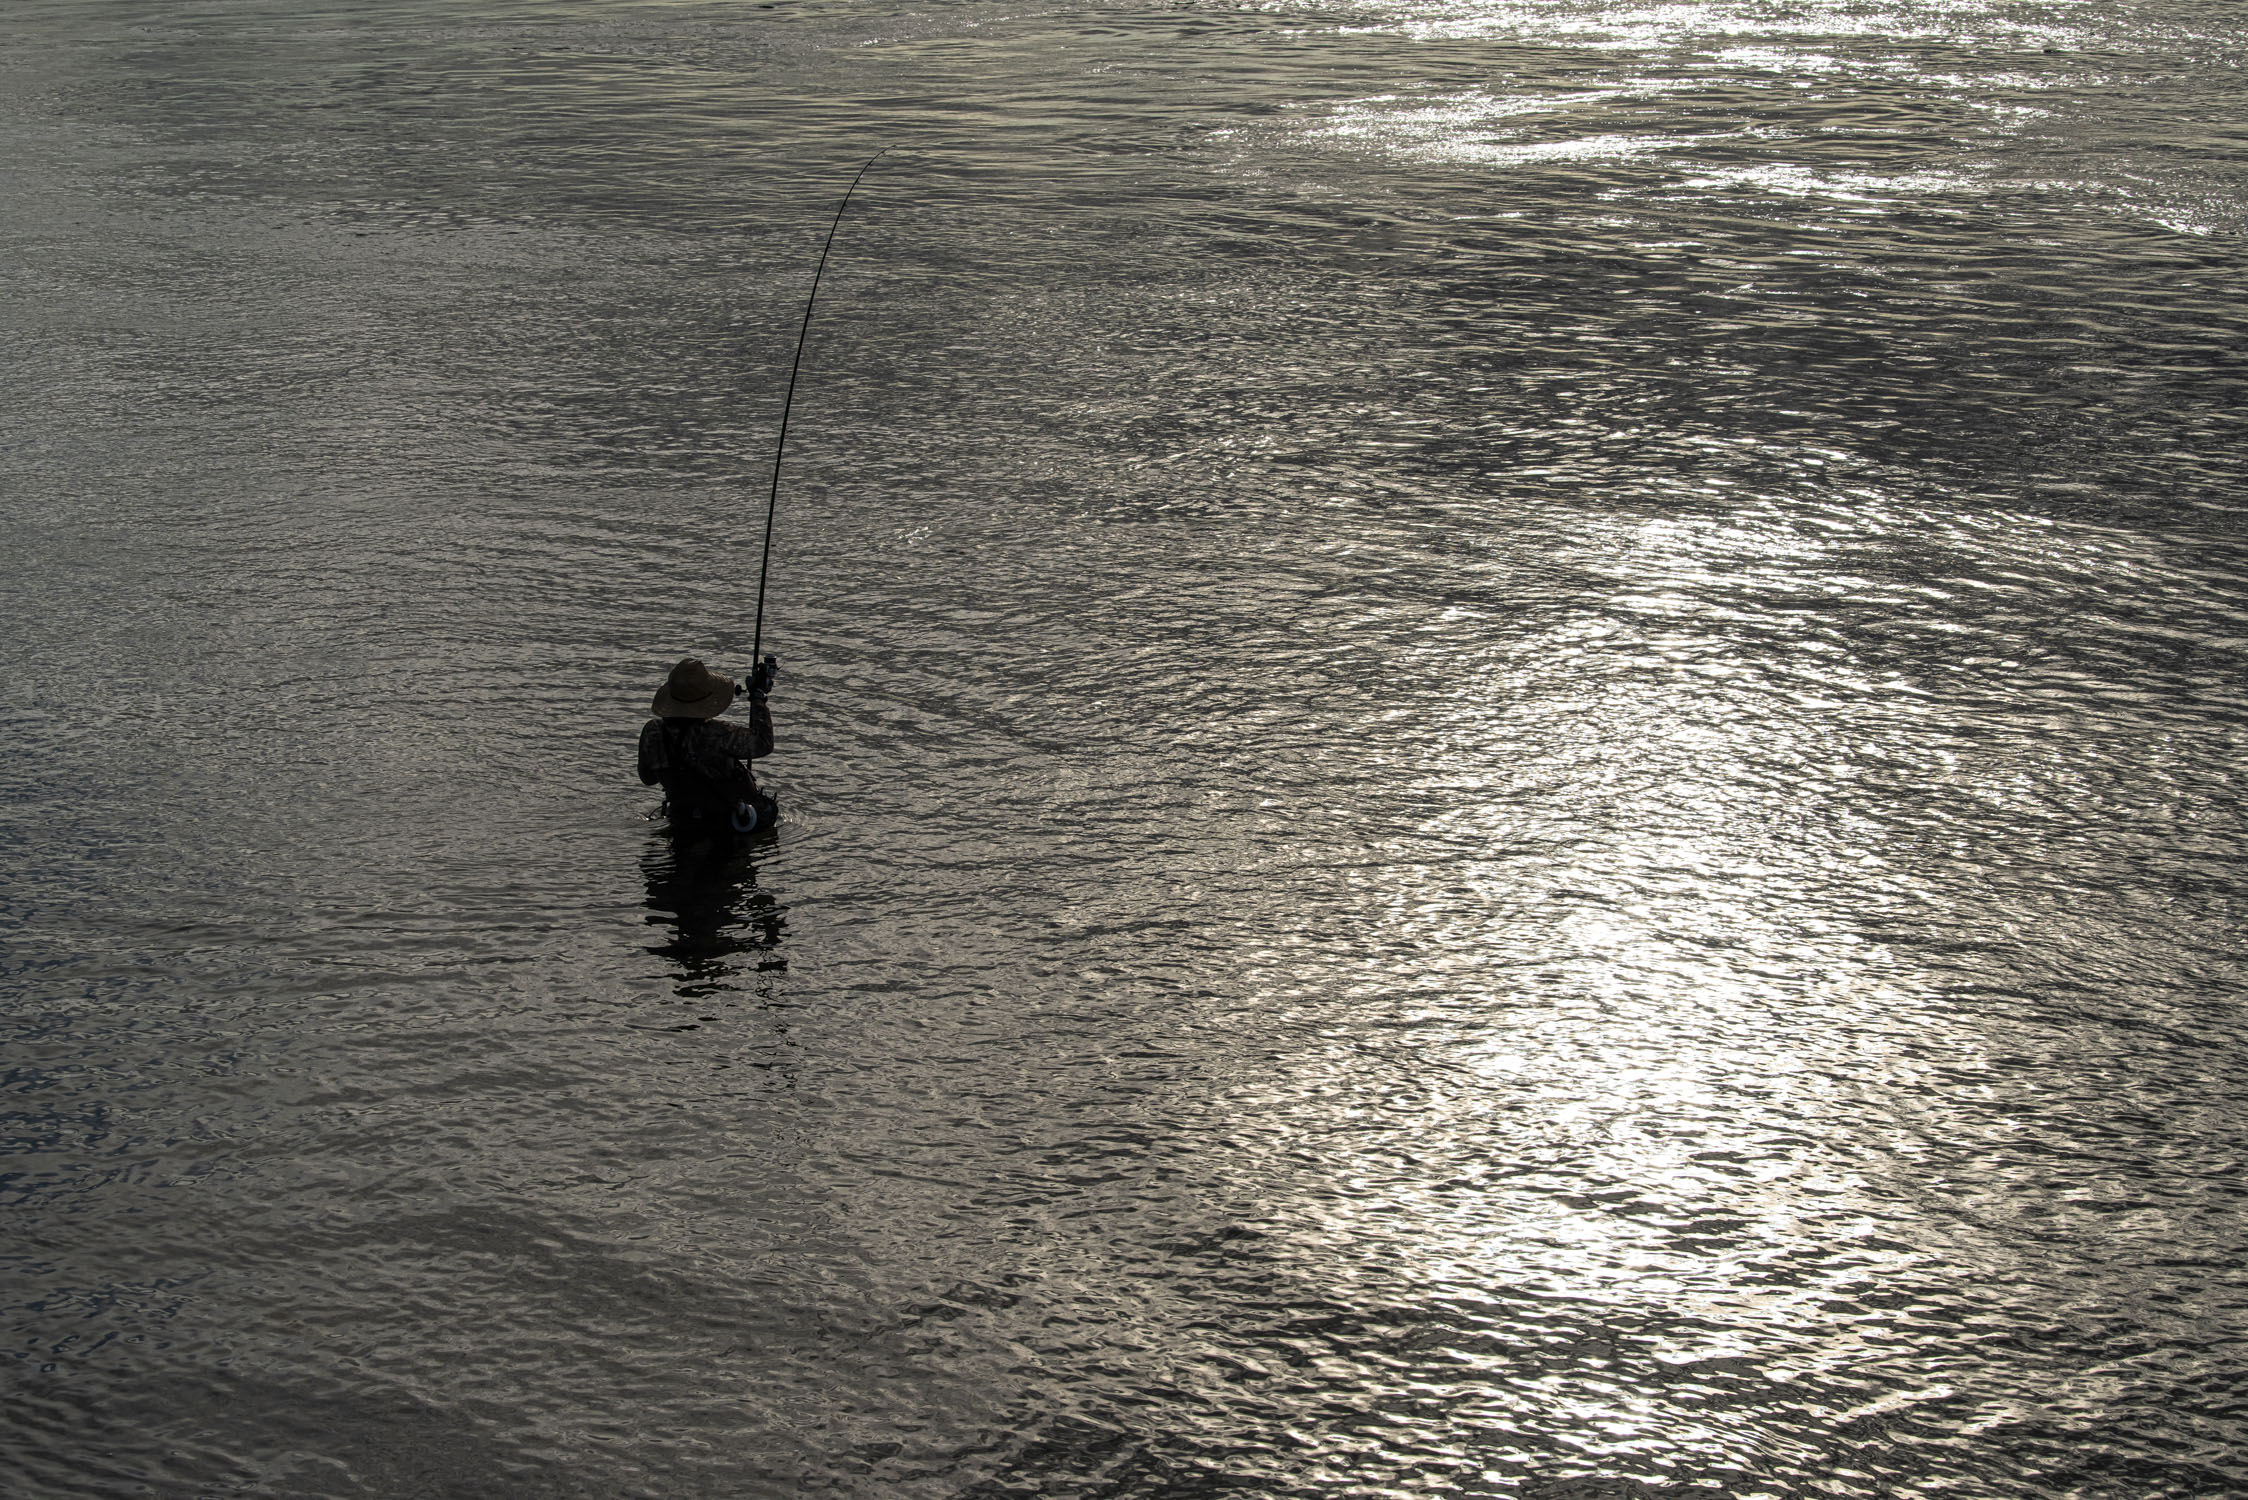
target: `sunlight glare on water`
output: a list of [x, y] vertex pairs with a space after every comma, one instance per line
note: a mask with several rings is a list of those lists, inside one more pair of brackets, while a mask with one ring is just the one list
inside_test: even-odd
[[[2244, 1489], [2242, 768], [2248, 746], [2241, 33], [2206, 4], [1079, 4], [67, 5], [0, 15], [0, 498], [11, 538], [0, 1041], [4, 1469], [26, 1494], [641, 1496], [2206, 1496]], [[777, 836], [740, 850], [672, 839], [632, 774], [633, 735], [672, 661], [748, 670], [764, 494], [805, 291], [842, 184], [883, 146], [836, 240], [792, 413], [763, 641], [780, 655]]]

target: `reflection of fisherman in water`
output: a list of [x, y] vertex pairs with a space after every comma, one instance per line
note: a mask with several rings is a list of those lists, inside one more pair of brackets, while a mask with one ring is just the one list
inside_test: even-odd
[[702, 995], [741, 988], [731, 977], [749, 966], [736, 955], [754, 955], [758, 972], [785, 970], [786, 964], [779, 951], [785, 924], [784, 911], [772, 895], [758, 888], [755, 869], [744, 843], [730, 835], [720, 840], [658, 840], [642, 861], [647, 884], [647, 924], [672, 930], [647, 950], [675, 966], [679, 994]]
[[731, 680], [709, 671], [699, 659], [680, 661], [653, 699], [654, 718], [644, 725], [639, 738], [638, 773], [643, 785], [662, 785], [666, 798], [664, 810], [675, 832], [700, 835], [745, 834], [771, 828], [777, 819], [777, 803], [758, 787], [750, 761], [772, 753], [774, 740], [767, 700], [778, 669], [770, 655], [752, 674], [748, 687], [750, 710], [748, 726], [719, 719], [741, 690]]

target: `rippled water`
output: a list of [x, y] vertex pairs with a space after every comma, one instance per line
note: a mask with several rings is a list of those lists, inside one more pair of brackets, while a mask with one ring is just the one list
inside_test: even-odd
[[[2217, 3], [1526, 3], [333, 6], [14, 3], [0, 20], [0, 473], [7, 628], [0, 1463], [31, 1496], [2210, 1496], [2248, 1491], [2248, 976], [2241, 792], [2248, 727], [2248, 135], [2238, 8]], [[830, 266], [790, 439], [766, 640], [780, 655], [782, 836], [739, 860], [670, 846], [629, 766], [648, 693], [679, 654], [747, 666], [760, 507], [802, 294], [840, 186], [881, 145]]]

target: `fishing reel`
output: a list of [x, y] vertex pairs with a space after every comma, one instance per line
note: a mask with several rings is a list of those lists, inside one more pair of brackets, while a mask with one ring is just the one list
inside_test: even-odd
[[777, 679], [777, 657], [769, 653], [751, 673], [745, 686], [754, 700], [760, 700], [768, 696]]

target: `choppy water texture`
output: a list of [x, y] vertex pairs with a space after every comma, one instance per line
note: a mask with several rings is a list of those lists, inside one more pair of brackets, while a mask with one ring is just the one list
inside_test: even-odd
[[[2248, 1493], [2248, 1123], [2242, 866], [2248, 503], [2248, 39], [2230, 2], [1142, 5], [15, 4], [0, 15], [0, 440], [6, 699], [0, 1470], [26, 1496], [2209, 1496]], [[883, 145], [830, 266], [785, 468], [767, 643], [780, 654], [782, 837], [739, 861], [669, 846], [629, 765], [646, 697], [679, 654], [747, 667], [759, 510], [801, 297], [841, 183]]]

